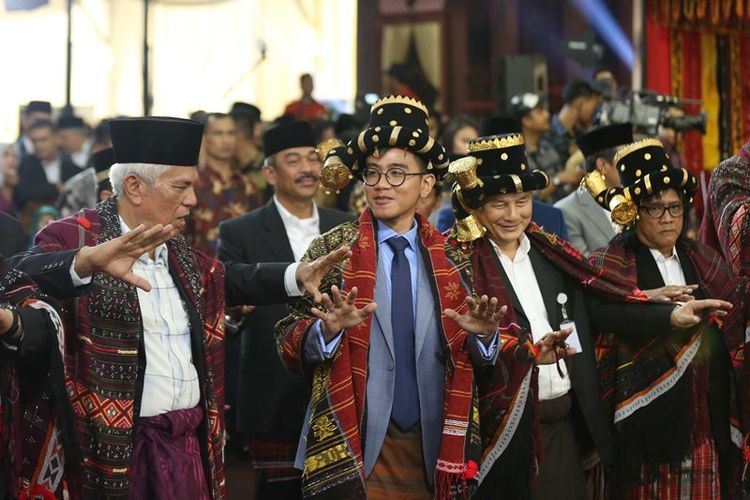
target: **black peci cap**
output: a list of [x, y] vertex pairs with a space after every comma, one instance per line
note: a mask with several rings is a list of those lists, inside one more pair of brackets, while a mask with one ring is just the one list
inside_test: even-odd
[[316, 145], [312, 127], [310, 123], [305, 121], [296, 120], [288, 122], [282, 123], [270, 129], [264, 133], [262, 139], [264, 156], [268, 157], [284, 150], [296, 147], [315, 147]]
[[114, 153], [114, 158], [117, 163], [140, 163], [179, 166], [197, 166], [203, 133], [203, 125], [196, 121], [179, 118], [167, 117], [143, 117], [139, 118], [113, 119], [109, 123]]

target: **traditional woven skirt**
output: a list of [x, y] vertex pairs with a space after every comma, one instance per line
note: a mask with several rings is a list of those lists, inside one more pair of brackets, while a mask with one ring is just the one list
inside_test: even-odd
[[708, 439], [695, 446], [689, 456], [683, 460], [679, 467], [671, 467], [667, 464], [661, 465], [657, 471], [651, 472], [643, 470], [641, 474], [641, 484], [633, 488], [625, 498], [632, 500], [717, 500], [721, 498], [720, 489], [718, 456], [712, 440]]
[[191, 409], [174, 411], [152, 417], [139, 418], [136, 425], [133, 441], [134, 445], [130, 475], [130, 500], [208, 500], [209, 496], [199, 442], [195, 431], [203, 419], [203, 410], [197, 407]]
[[367, 481], [368, 500], [392, 500], [397, 498], [401, 500], [428, 500], [433, 498], [426, 480], [421, 438], [421, 430], [419, 424], [415, 425], [412, 429], [405, 433], [401, 431], [391, 422], [388, 429], [380, 454], [376, 462], [372, 473]]

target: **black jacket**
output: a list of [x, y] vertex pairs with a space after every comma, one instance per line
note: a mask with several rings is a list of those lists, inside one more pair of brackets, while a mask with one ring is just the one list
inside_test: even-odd
[[[308, 395], [303, 377], [290, 373], [282, 364], [277, 353], [274, 330], [275, 323], [288, 314], [286, 305], [259, 306], [245, 318], [241, 335], [237, 405], [237, 428], [242, 432], [255, 437], [280, 441], [297, 441], [302, 426]], [[238, 262], [253, 264], [257, 263], [295, 260], [283, 222], [272, 199], [266, 205], [248, 213], [224, 222], [220, 226], [219, 259], [225, 263]], [[352, 220], [352, 215], [336, 210], [319, 208], [320, 232], [325, 232], [344, 222]], [[228, 399], [233, 399], [233, 395], [227, 394]], [[228, 378], [238, 375], [228, 374]]]
[[[14, 202], [19, 210], [23, 210], [27, 203], [34, 201], [52, 202], [53, 204], [57, 201], [59, 194], [57, 186], [48, 182], [41, 162], [35, 155], [29, 155], [24, 157], [19, 166], [19, 181], [14, 190]], [[61, 161], [61, 182], [64, 182], [78, 173], [82, 170], [76, 165], [66, 156], [62, 154]]]
[[27, 241], [21, 222], [6, 213], [0, 212], [0, 238], [0, 256], [10, 256], [27, 249]]

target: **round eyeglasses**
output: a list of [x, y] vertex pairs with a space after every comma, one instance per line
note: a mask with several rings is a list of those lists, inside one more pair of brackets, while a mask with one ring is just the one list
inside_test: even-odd
[[676, 204], [672, 204], [667, 206], [663, 205], [643, 205], [641, 208], [651, 217], [657, 219], [661, 218], [665, 212], [669, 212], [670, 216], [675, 217], [679, 217], [683, 215], [684, 211], [684, 206], [681, 202]]
[[402, 185], [408, 176], [415, 176], [428, 175], [424, 172], [416, 173], [409, 173], [402, 169], [398, 168], [392, 168], [383, 173], [373, 167], [369, 167], [364, 169], [362, 176], [363, 182], [368, 186], [372, 187], [377, 185], [380, 181], [381, 177], [385, 177], [387, 183], [392, 187], [398, 187]]

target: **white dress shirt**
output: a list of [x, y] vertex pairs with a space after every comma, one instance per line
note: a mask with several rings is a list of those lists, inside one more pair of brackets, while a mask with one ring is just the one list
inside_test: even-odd
[[683, 286], [687, 285], [686, 281], [676, 249], [673, 246], [672, 253], [669, 257], [665, 257], [659, 250], [653, 249], [649, 249], [655, 261], [665, 284], [666, 285], [672, 285]]
[[276, 196], [272, 197], [283, 223], [294, 255], [295, 261], [299, 261], [302, 257], [315, 237], [320, 236], [319, 217], [317, 206], [313, 202], [313, 217], [301, 219], [297, 217], [288, 211], [278, 200]]
[[[542, 337], [554, 331], [550, 324], [542, 295], [529, 255], [531, 247], [530, 241], [524, 233], [520, 241], [520, 245], [512, 261], [493, 241], [493, 247], [509, 279], [524, 312], [530, 323], [533, 342], [538, 342]], [[539, 400], [550, 400], [564, 395], [569, 391], [571, 386], [565, 363], [561, 362], [559, 366], [563, 374], [562, 378], [555, 364], [539, 365], [538, 380]]]
[[93, 144], [93, 140], [86, 140], [82, 146], [81, 149], [75, 152], [70, 155], [71, 161], [77, 165], [82, 170], [86, 168], [91, 157], [91, 152]]
[[[143, 339], [146, 362], [140, 412], [140, 416], [145, 417], [159, 415], [173, 410], [193, 408], [198, 405], [200, 398], [200, 390], [197, 371], [193, 363], [189, 322], [186, 307], [169, 272], [168, 263], [168, 250], [165, 243], [156, 248], [154, 261], [146, 253], [134, 262], [133, 273], [147, 280], [153, 289], [149, 292], [137, 288], [143, 327]], [[130, 231], [124, 221], [120, 218], [123, 234]]]
[[41, 162], [48, 183], [52, 184], [56, 184], [61, 182], [62, 174], [62, 161], [60, 156], [58, 155], [56, 159], [50, 162]]

